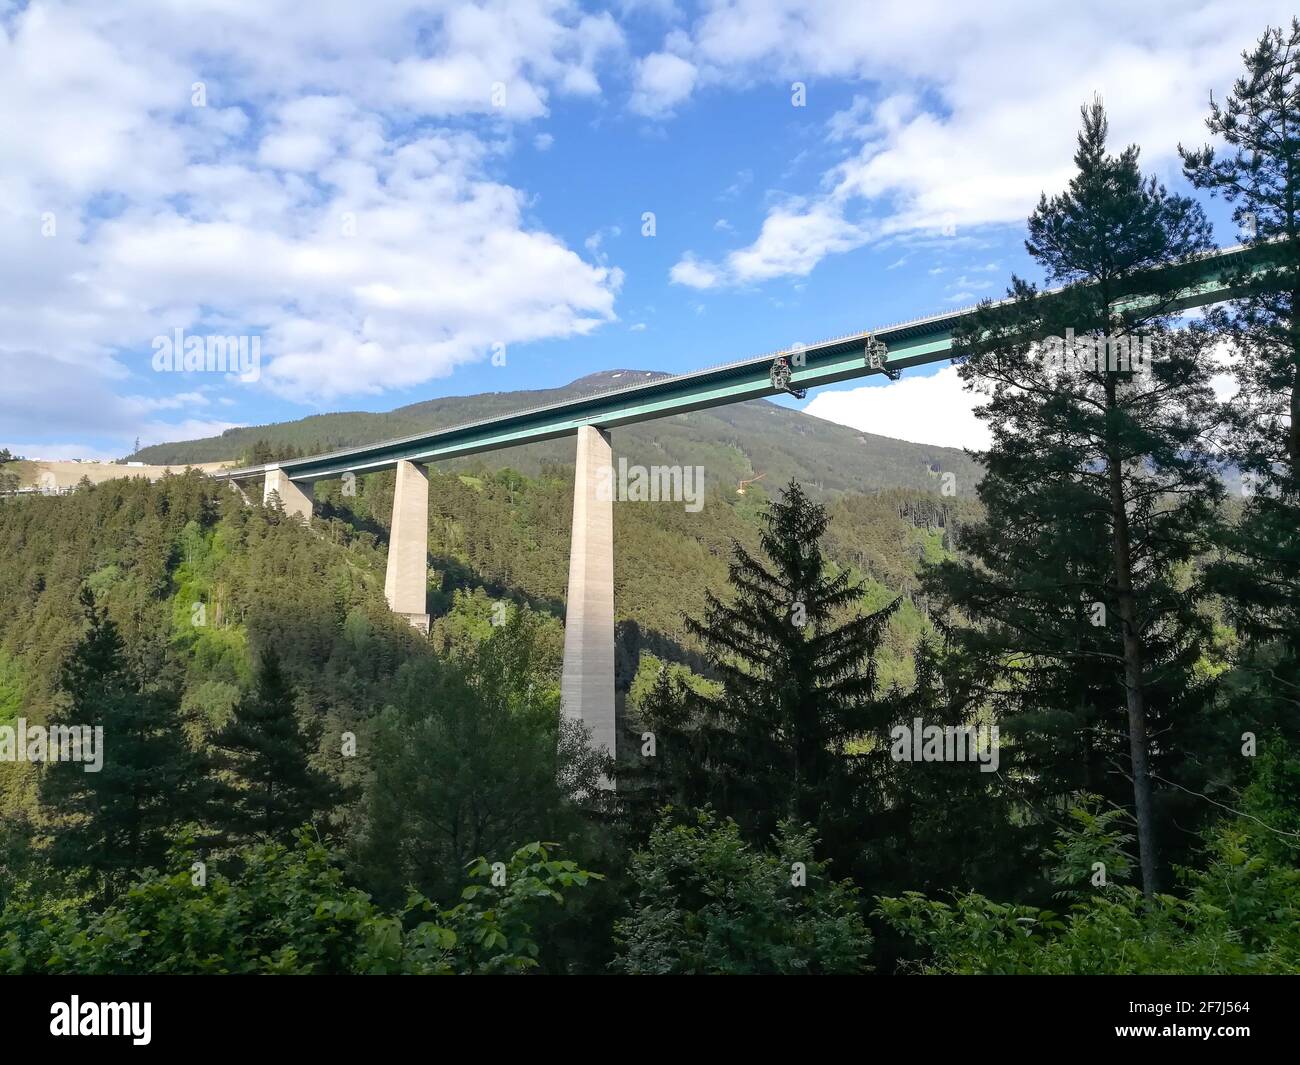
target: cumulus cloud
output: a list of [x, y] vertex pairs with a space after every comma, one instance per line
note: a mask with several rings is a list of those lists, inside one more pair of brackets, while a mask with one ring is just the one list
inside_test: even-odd
[[691, 95], [697, 79], [697, 70], [691, 62], [674, 53], [661, 52], [648, 55], [637, 63], [636, 86], [630, 102], [632, 111], [650, 117], [659, 118], [670, 114], [675, 107]]
[[885, 385], [873, 385], [818, 393], [803, 410], [807, 414], [878, 435], [925, 444], [981, 450], [990, 446], [991, 437], [985, 424], [975, 416], [974, 409], [984, 399], [963, 389], [957, 367], [948, 365], [929, 375], [912, 374]]
[[688, 28], [673, 30], [674, 51], [695, 69], [693, 89], [828, 78], [854, 79], [868, 89], [826, 124], [825, 140], [850, 154], [822, 174], [822, 192], [801, 202], [775, 202], [751, 243], [711, 267], [713, 283], [741, 284], [777, 276], [804, 276], [823, 258], [883, 238], [921, 234], [955, 234], [967, 228], [1024, 221], [1042, 191], [1060, 188], [1068, 178], [1080, 104], [1101, 92], [1110, 108], [1113, 145], [1142, 144], [1145, 165], [1168, 173], [1176, 164], [1175, 145], [1203, 141], [1207, 93], [1230, 83], [1239, 73], [1240, 53], [1267, 24], [1286, 23], [1292, 11], [1277, 0], [1246, 0], [1230, 7], [1207, 0], [1157, 0], [1139, 5], [1110, 0], [1056, 10], [1046, 19], [1040, 4], [1023, 0], [962, 8], [924, 0], [881, 0], [864, 19], [857, 0], [725, 0], [712, 6]]
[[[23, 442], [34, 440], [50, 430], [52, 419], [66, 426], [68, 433], [129, 441], [136, 436], [154, 442], [218, 434], [240, 423], [197, 416], [210, 402], [206, 395], [192, 391], [156, 396], [117, 393], [118, 378], [92, 371], [57, 357], [34, 352], [0, 350], [0, 378], [6, 385], [0, 392], [0, 425], [8, 439], [0, 442], [16, 454], [53, 458], [104, 457], [103, 451], [78, 445], [61, 450], [52, 445]], [[178, 415], [177, 421], [159, 415]]]
[[[297, 401], [319, 401], [416, 385], [480, 357], [494, 345], [584, 334], [612, 319], [622, 271], [592, 263], [526, 218], [527, 194], [493, 176], [493, 163], [512, 143], [506, 124], [545, 115], [557, 96], [590, 96], [600, 91], [599, 71], [626, 48], [622, 32], [608, 13], [588, 14], [567, 0], [395, 1], [313, 5], [309, 18], [290, 0], [172, 6], [129, 0], [107, 6], [90, 0], [41, 0], [20, 8], [0, 5], [0, 236], [0, 363], [23, 381], [0, 397], [0, 420], [14, 433], [25, 423], [24, 401], [43, 411], [45, 429], [58, 422], [128, 436], [149, 413], [148, 355], [152, 338], [175, 330], [257, 336], [263, 354], [262, 386]], [[175, 389], [193, 393], [197, 381], [178, 376]], [[188, 421], [185, 431], [230, 424]]]
[[760, 234], [749, 246], [731, 253], [721, 263], [700, 262], [689, 252], [670, 269], [671, 281], [697, 288], [712, 288], [725, 283], [736, 284], [761, 281], [782, 276], [806, 276], [825, 255], [848, 251], [867, 242], [870, 230], [847, 221], [833, 203], [825, 202], [808, 207], [800, 201], [794, 201], [771, 211], [764, 221]]
[[689, 253], [670, 269], [670, 280], [674, 283], [697, 289], [707, 289], [720, 284], [721, 276], [716, 267], [698, 261]]

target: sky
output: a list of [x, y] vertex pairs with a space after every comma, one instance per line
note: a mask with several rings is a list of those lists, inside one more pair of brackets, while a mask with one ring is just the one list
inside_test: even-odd
[[[1266, 0], [895, 2], [891, 0], [627, 0], [600, 6], [560, 0], [313, 0], [0, 0], [0, 447], [35, 458], [120, 458], [135, 447], [337, 410], [383, 410], [439, 396], [553, 387], [605, 368], [685, 371], [959, 307], [1004, 294], [1012, 274], [1040, 279], [1024, 250], [1024, 221], [1041, 196], [1068, 182], [1080, 106], [1100, 93], [1110, 116], [1113, 149], [1137, 142], [1145, 171], [1185, 192], [1176, 146], [1204, 144], [1208, 95], [1221, 99], [1241, 69], [1240, 52], [1293, 11]], [[988, 440], [950, 364], [816, 391], [794, 407], [862, 430], [932, 444], [980, 448]], [[244, 337], [246, 373], [168, 367], [169, 343], [211, 337]], [[1206, 202], [1221, 246], [1239, 241], [1222, 203]]]

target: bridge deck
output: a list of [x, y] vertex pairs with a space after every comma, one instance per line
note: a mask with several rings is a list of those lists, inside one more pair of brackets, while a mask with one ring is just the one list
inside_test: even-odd
[[[261, 478], [271, 469], [283, 469], [293, 481], [306, 482], [391, 468], [401, 461], [424, 463], [576, 434], [580, 426], [592, 425], [607, 429], [711, 407], [778, 395], [769, 376], [774, 358], [793, 353], [789, 348], [733, 362], [419, 434], [292, 460], [225, 471], [215, 476], [236, 480]], [[803, 346], [803, 367], [792, 367], [791, 383], [797, 388], [811, 388], [943, 360], [950, 357], [953, 335], [977, 310], [969, 307]], [[1176, 307], [1182, 309], [1213, 304], [1231, 296], [1225, 277], [1242, 265], [1258, 266], [1270, 248], [1239, 246], [1220, 250], [1174, 269], [1185, 273]], [[879, 366], [869, 365], [863, 351], [871, 337], [884, 343], [888, 352]]]

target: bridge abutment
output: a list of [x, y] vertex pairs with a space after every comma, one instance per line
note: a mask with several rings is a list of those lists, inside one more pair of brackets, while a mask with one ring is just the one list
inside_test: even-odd
[[427, 634], [429, 630], [430, 618], [426, 611], [428, 540], [428, 475], [424, 468], [403, 459], [396, 464], [396, 479], [385, 586], [385, 594], [391, 609], [406, 618], [412, 626]]
[[613, 532], [613, 493], [598, 490], [602, 470], [611, 467], [612, 453], [609, 433], [591, 425], [578, 428], [570, 562], [566, 610], [562, 689], [563, 712], [586, 725], [594, 748], [612, 755], [615, 751]]

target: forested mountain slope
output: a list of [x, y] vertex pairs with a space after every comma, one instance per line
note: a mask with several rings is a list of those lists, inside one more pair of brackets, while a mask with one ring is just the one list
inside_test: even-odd
[[[430, 484], [430, 609], [435, 618], [434, 639], [425, 643], [388, 613], [383, 594], [387, 528], [392, 506], [392, 473], [362, 478], [355, 497], [343, 498], [338, 483], [319, 485], [318, 518], [310, 530], [262, 505], [245, 506], [227, 487], [195, 472], [154, 483], [126, 479], [81, 488], [69, 496], [14, 498], [0, 502], [0, 720], [45, 721], [60, 705], [59, 668], [82, 631], [79, 592], [88, 585], [119, 627], [134, 663], [163, 687], [180, 690], [188, 727], [202, 734], [224, 723], [248, 681], [253, 652], [274, 645], [301, 694], [301, 708], [318, 742], [328, 747], [384, 707], [400, 664], [489, 632], [494, 601], [529, 603], [543, 618], [551, 655], [538, 683], [557, 675], [568, 556], [572, 470], [558, 467], [535, 479], [507, 470], [481, 477], [434, 472]], [[702, 615], [706, 590], [723, 593], [732, 540], [755, 546], [764, 493], [759, 485], [743, 495], [712, 489], [699, 513], [688, 513], [680, 503], [623, 503], [616, 505], [616, 609], [619, 622], [619, 687], [629, 687], [645, 653], [700, 665], [699, 648], [682, 623], [683, 612]], [[867, 580], [875, 604], [914, 590], [917, 563], [941, 555], [956, 523], [973, 513], [974, 503], [903, 490], [868, 496], [847, 494], [834, 503], [829, 545], [833, 561]], [[910, 678], [910, 649], [923, 623], [923, 612], [909, 601], [896, 617], [881, 665], [885, 682]], [[0, 790], [7, 808], [30, 800], [34, 783], [29, 764], [0, 764]]]

